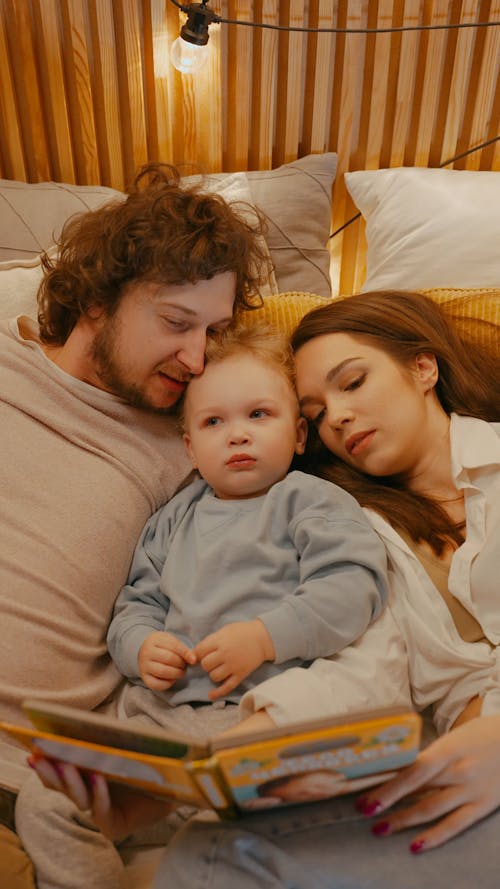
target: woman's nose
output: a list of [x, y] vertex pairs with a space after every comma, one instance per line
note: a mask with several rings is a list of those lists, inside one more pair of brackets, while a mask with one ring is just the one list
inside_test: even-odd
[[345, 405], [336, 401], [327, 406], [327, 423], [331, 429], [340, 429], [353, 420], [354, 416], [353, 411], [346, 405]]

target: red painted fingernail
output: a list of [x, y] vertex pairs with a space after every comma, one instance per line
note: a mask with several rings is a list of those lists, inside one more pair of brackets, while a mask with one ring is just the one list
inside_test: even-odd
[[56, 772], [60, 777], [64, 777], [64, 768], [63, 764], [57, 762], [53, 764]]
[[31, 757], [28, 757], [26, 761], [27, 761], [28, 766], [33, 769], [35, 769], [36, 765], [35, 764], [35, 759]]
[[363, 815], [370, 816], [380, 813], [383, 809], [382, 805], [378, 800], [370, 801], [365, 798], [361, 798], [361, 799], [357, 801], [356, 806]]
[[376, 836], [382, 836], [387, 835], [391, 833], [391, 824], [387, 821], [383, 821], [373, 825], [371, 829], [373, 834]]
[[414, 854], [418, 854], [424, 850], [425, 846], [425, 840], [421, 839], [422, 840], [417, 840], [413, 841], [410, 845], [410, 851]]
[[91, 772], [92, 773], [89, 773], [88, 779], [91, 786], [95, 786], [97, 782], [97, 778], [96, 774]]

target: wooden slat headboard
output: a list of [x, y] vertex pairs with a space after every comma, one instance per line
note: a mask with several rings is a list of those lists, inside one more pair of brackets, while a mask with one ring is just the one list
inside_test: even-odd
[[[338, 151], [339, 171], [334, 190], [332, 232], [356, 214], [341, 175], [347, 170], [406, 165], [437, 166], [476, 145], [496, 138], [500, 131], [500, 27], [365, 34], [306, 34], [223, 24], [211, 27], [208, 66], [194, 77], [179, 74], [168, 62], [168, 48], [178, 33], [182, 14], [167, 0], [0, 0], [0, 177], [28, 181], [51, 180], [125, 188], [138, 166], [150, 159], [189, 164], [206, 171], [267, 169], [311, 152]], [[500, 21], [500, 0], [253, 0], [212, 0], [212, 9], [224, 17], [307, 28], [382, 28]], [[348, 293], [360, 288], [364, 272], [363, 225], [357, 221], [331, 240], [335, 292]], [[500, 141], [454, 162], [456, 168], [500, 170]]]

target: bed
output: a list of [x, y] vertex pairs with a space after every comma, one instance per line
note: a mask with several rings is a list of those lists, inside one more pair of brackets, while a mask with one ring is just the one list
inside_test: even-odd
[[[263, 288], [264, 307], [256, 313], [289, 332], [310, 307], [365, 289], [410, 289], [422, 291], [443, 304], [465, 331], [476, 330], [478, 348], [486, 341], [500, 350], [500, 183], [499, 102], [500, 28], [363, 35], [313, 35], [267, 32], [236, 27], [214, 32], [209, 67], [198, 81], [184, 79], [163, 64], [167, 46], [178, 31], [179, 15], [170, 3], [125, 1], [100, 3], [51, 1], [34, 1], [0, 4], [0, 317], [36, 313], [36, 293], [42, 272], [39, 253], [53, 248], [66, 218], [112, 199], [120, 200], [137, 167], [148, 160], [187, 161], [186, 175], [202, 175], [204, 184], [233, 201], [256, 203], [268, 217], [267, 246], [274, 268]], [[297, 2], [239, 3], [213, 4], [235, 16], [306, 26], [377, 27], [419, 23], [500, 21], [500, 3], [423, 3]], [[130, 887], [147, 889], [160, 851], [147, 846], [125, 854]], [[475, 146], [483, 146], [443, 167], [443, 163]]]

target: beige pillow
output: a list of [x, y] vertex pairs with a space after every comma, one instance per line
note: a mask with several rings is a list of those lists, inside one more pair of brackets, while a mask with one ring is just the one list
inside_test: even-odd
[[398, 168], [349, 172], [344, 175], [347, 188], [366, 221], [367, 257], [367, 275], [361, 290], [404, 289], [500, 287], [500, 172], [404, 167]]
[[[243, 173], [215, 174], [204, 177], [206, 187], [212, 186], [229, 200], [256, 203], [266, 215], [269, 226], [266, 241], [275, 272], [262, 292], [266, 295], [276, 292], [309, 290], [324, 296], [330, 296], [328, 237], [330, 230], [332, 188], [335, 176], [337, 160], [336, 153], [327, 153], [307, 156], [273, 170]], [[95, 208], [112, 199], [123, 198], [123, 193], [107, 187], [79, 186], [53, 182], [33, 184], [0, 179], [0, 260], [37, 260], [38, 254], [51, 246], [58, 237], [65, 220], [76, 213]], [[4, 315], [3, 294], [0, 288], [0, 314]], [[28, 276], [20, 273], [24, 284]]]
[[35, 260], [41, 252], [52, 246], [59, 235], [65, 221], [74, 214], [94, 209], [112, 199], [123, 198], [123, 194], [113, 189], [99, 186], [78, 186], [51, 182], [29, 183], [7, 180], [0, 180], [0, 261], [11, 260]]
[[35, 257], [35, 259], [22, 262], [18, 261], [0, 262], [0, 319], [8, 318], [23, 314], [36, 319], [37, 315], [37, 301], [36, 296], [43, 272], [39, 257]]

